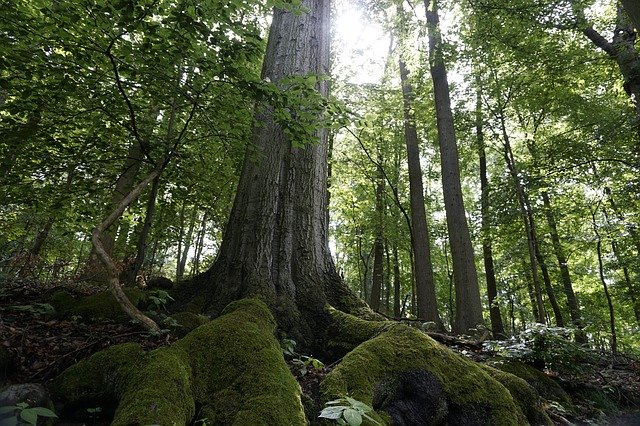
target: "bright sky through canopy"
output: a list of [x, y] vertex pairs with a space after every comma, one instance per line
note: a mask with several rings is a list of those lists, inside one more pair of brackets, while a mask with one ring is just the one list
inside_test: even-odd
[[389, 37], [378, 23], [368, 19], [356, 2], [346, 1], [337, 3], [334, 21], [334, 74], [351, 83], [380, 83], [389, 46]]

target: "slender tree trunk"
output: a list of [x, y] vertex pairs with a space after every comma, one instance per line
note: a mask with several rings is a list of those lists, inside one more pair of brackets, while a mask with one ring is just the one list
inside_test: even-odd
[[206, 233], [206, 226], [208, 218], [208, 211], [205, 211], [201, 221], [200, 229], [198, 233], [194, 259], [192, 271], [192, 275], [198, 274], [200, 271], [200, 262], [203, 250], [204, 250], [204, 241]]
[[376, 228], [376, 237], [374, 243], [374, 260], [373, 267], [372, 288], [370, 302], [371, 307], [375, 312], [380, 310], [381, 293], [384, 275], [383, 260], [384, 262], [384, 237], [383, 233], [384, 219], [384, 179], [380, 164], [382, 160], [380, 150], [378, 156], [378, 161], [375, 198], [376, 219], [377, 223]]
[[183, 278], [190, 248], [196, 221], [197, 217], [197, 208], [194, 208], [192, 212], [187, 231], [186, 235], [184, 239], [182, 253], [179, 257], [179, 261], [177, 266], [176, 281], [180, 281]]
[[479, 78], [476, 78], [477, 87], [476, 110], [476, 137], [479, 160], [479, 166], [481, 189], [481, 224], [483, 257], [486, 280], [491, 325], [494, 338], [499, 339], [503, 338], [505, 334], [502, 318], [497, 300], [497, 288], [493, 257], [492, 244], [490, 225], [490, 206], [489, 197], [490, 193], [489, 182], [487, 172], [487, 161], [486, 157], [483, 126], [484, 122], [482, 110], [482, 96]]
[[151, 229], [155, 212], [155, 208], [159, 184], [159, 177], [153, 180], [147, 202], [144, 222], [139, 234], [136, 246], [136, 254], [133, 261], [123, 272], [121, 276], [121, 281], [126, 284], [135, 284], [139, 272], [144, 262], [148, 243], [148, 239]]
[[401, 289], [400, 272], [398, 249], [397, 243], [393, 243], [393, 257], [394, 261], [393, 272], [394, 303], [394, 316], [399, 317], [401, 313], [400, 310]]
[[554, 251], [559, 266], [561, 278], [566, 297], [572, 324], [576, 328], [575, 335], [576, 342], [581, 343], [587, 343], [586, 336], [582, 330], [582, 323], [578, 301], [574, 291], [569, 269], [567, 258], [562, 247], [553, 210], [548, 192], [542, 190], [541, 195], [543, 202], [545, 214], [549, 228]]
[[[457, 146], [446, 70], [442, 53], [442, 43], [439, 24], [437, 0], [425, 0], [429, 38], [430, 67], [434, 90], [439, 143], [441, 158], [442, 181], [448, 232], [450, 242], [456, 294], [456, 318], [453, 329], [460, 334], [483, 323], [482, 307], [472, 244], [468, 227], [462, 193]], [[429, 8], [429, 2], [433, 7]]]
[[604, 269], [602, 251], [601, 244], [602, 246], [602, 240], [598, 230], [598, 227], [596, 221], [596, 211], [592, 211], [592, 222], [597, 244], [597, 250], [600, 280], [602, 285], [607, 302], [609, 313], [611, 340], [611, 351], [614, 356], [617, 352], [617, 336], [615, 324], [615, 315], [612, 300], [608, 288], [604, 273]]
[[443, 330], [444, 326], [438, 312], [431, 255], [429, 229], [427, 225], [418, 139], [413, 110], [412, 89], [408, 81], [408, 70], [401, 58], [399, 63], [402, 85], [404, 112], [404, 127], [409, 173], [412, 239], [414, 263], [415, 295], [417, 303], [417, 318], [434, 322], [438, 330]]
[[504, 152], [504, 157], [509, 171], [513, 180], [519, 205], [520, 212], [523, 222], [527, 238], [527, 242], [534, 296], [535, 304], [534, 315], [538, 323], [546, 324], [546, 316], [539, 279], [535, 245], [535, 236], [531, 228], [526, 207], [526, 196], [517, 168], [510, 144], [510, 139], [506, 130], [506, 126], [504, 117], [501, 113], [500, 117], [503, 136]]
[[389, 241], [385, 239], [385, 257], [386, 265], [384, 285], [384, 308], [387, 315], [391, 312], [391, 269], [392, 271], [391, 262], [391, 256], [389, 248]]

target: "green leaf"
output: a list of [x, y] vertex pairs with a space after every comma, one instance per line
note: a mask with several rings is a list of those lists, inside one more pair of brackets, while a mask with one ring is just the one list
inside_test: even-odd
[[362, 412], [369, 412], [374, 410], [369, 406], [363, 402], [350, 397], [346, 398], [353, 408], [357, 409]]
[[343, 411], [349, 407], [341, 406], [332, 406], [330, 407], [325, 407], [320, 413], [318, 417], [330, 419], [338, 419], [343, 416], [342, 415]]
[[362, 422], [362, 417], [361, 413], [357, 410], [351, 408], [347, 408], [343, 413], [344, 418], [350, 426], [359, 426]]
[[27, 409], [34, 412], [39, 416], [44, 417], [56, 418], [58, 417], [55, 412], [47, 408], [43, 407], [35, 407]]
[[38, 416], [32, 409], [24, 409], [20, 414], [20, 418], [27, 423], [34, 426], [37, 424], [37, 420]]

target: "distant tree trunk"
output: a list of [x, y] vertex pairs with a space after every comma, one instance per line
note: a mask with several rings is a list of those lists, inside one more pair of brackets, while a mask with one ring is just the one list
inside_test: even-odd
[[[618, 219], [624, 226], [630, 237], [636, 252], [635, 261], [632, 265], [635, 265], [633, 278], [629, 272], [629, 262], [618, 249], [617, 242], [613, 241], [614, 247], [614, 252], [618, 251], [617, 257], [622, 265], [627, 287], [627, 292], [633, 305], [634, 313], [639, 324], [640, 324], [640, 303], [638, 287], [638, 283], [640, 280], [640, 235], [635, 224], [629, 224], [622, 213], [611, 192], [610, 188], [605, 188], [605, 194], [607, 195], [609, 203], [614, 213]], [[606, 216], [606, 210], [604, 212]]]
[[384, 258], [384, 237], [383, 233], [384, 221], [384, 193], [385, 183], [381, 165], [382, 159], [382, 151], [379, 149], [375, 197], [376, 222], [376, 237], [374, 243], [374, 260], [373, 267], [372, 288], [370, 302], [371, 308], [375, 311], [380, 311], [381, 293], [384, 275], [384, 270], [383, 266]]
[[476, 109], [476, 137], [479, 160], [479, 166], [481, 189], [481, 224], [483, 257], [486, 280], [491, 325], [494, 338], [499, 339], [503, 338], [505, 334], [501, 313], [497, 301], [497, 288], [493, 257], [492, 245], [492, 241], [490, 233], [490, 214], [489, 210], [490, 206], [489, 197], [490, 191], [487, 173], [487, 163], [484, 138], [484, 122], [482, 110], [482, 95], [478, 77], [476, 79], [477, 86]]
[[[205, 295], [205, 308], [210, 315], [217, 317], [230, 302], [249, 296], [259, 296], [271, 309], [278, 322], [280, 331], [298, 342], [300, 348], [323, 349], [323, 334], [331, 320], [324, 309], [327, 303], [345, 311], [366, 310], [366, 306], [351, 293], [341, 280], [333, 262], [328, 244], [327, 201], [328, 147], [327, 130], [317, 130], [317, 140], [302, 147], [295, 147], [282, 128], [275, 121], [271, 110], [267, 107], [258, 109], [252, 141], [248, 146], [234, 203], [217, 258], [209, 270], [193, 278], [177, 298], [177, 306], [197, 295]], [[278, 84], [287, 77], [311, 74], [325, 76], [329, 74], [330, 2], [323, 0], [303, 0], [300, 5], [308, 11], [297, 14], [276, 8], [273, 15], [261, 78]], [[319, 78], [316, 87], [321, 95], [327, 96], [329, 81]]]
[[429, 230], [427, 225], [418, 139], [413, 110], [413, 92], [408, 80], [409, 72], [401, 58], [399, 62], [401, 76], [404, 111], [404, 126], [409, 176], [412, 234], [412, 243], [414, 262], [415, 295], [417, 303], [417, 318], [434, 322], [438, 330], [443, 330], [444, 326], [438, 311], [431, 255]]
[[194, 207], [189, 222], [186, 235], [184, 239], [182, 253], [179, 253], [178, 260], [176, 275], [176, 281], [182, 280], [185, 270], [192, 239], [196, 221], [197, 217], [197, 208]]
[[[482, 307], [473, 250], [470, 237], [462, 193], [457, 146], [446, 70], [442, 53], [442, 41], [440, 32], [437, 0], [425, 0], [429, 38], [430, 68], [433, 82], [441, 162], [441, 173], [448, 231], [451, 249], [456, 297], [456, 318], [453, 327], [456, 332], [462, 333], [483, 323]], [[428, 7], [431, 2], [432, 8]]]
[[401, 297], [400, 278], [400, 272], [398, 250], [398, 245], [394, 241], [392, 250], [393, 252], [394, 265], [393, 268], [393, 277], [394, 299], [394, 317], [398, 318], [401, 314], [401, 305], [400, 301]]
[[587, 342], [586, 336], [582, 330], [582, 323], [578, 301], [574, 291], [568, 265], [568, 261], [563, 249], [559, 236], [557, 225], [549, 196], [547, 191], [542, 191], [541, 195], [543, 202], [545, 214], [549, 228], [554, 251], [559, 266], [561, 278], [566, 297], [572, 324], [576, 328], [575, 335], [576, 342], [583, 343]]
[[510, 143], [510, 139], [506, 129], [506, 125], [503, 113], [501, 112], [499, 117], [500, 119], [503, 139], [504, 155], [507, 167], [513, 180], [519, 205], [520, 213], [524, 226], [527, 239], [527, 244], [529, 257], [535, 304], [534, 315], [538, 323], [546, 324], [546, 317], [538, 273], [534, 230], [532, 230], [526, 206], [526, 195], [517, 168]]
[[148, 243], [148, 239], [153, 221], [159, 184], [159, 177], [153, 180], [147, 202], [145, 216], [143, 225], [138, 236], [136, 247], [136, 254], [134, 259], [121, 274], [121, 281], [126, 284], [135, 284], [139, 272], [144, 262]]
[[385, 263], [386, 267], [385, 274], [384, 299], [385, 305], [384, 303], [385, 313], [388, 315], [391, 311], [390, 307], [391, 295], [391, 269], [392, 271], [391, 262], [391, 256], [389, 248], [389, 241], [385, 239]]
[[198, 274], [200, 271], [200, 264], [202, 253], [204, 249], [204, 243], [206, 232], [206, 226], [208, 218], [208, 211], [205, 211], [202, 218], [201, 223], [200, 229], [197, 236], [196, 241], [195, 253], [192, 270], [192, 275]]
[[613, 305], [604, 274], [604, 269], [602, 251], [601, 244], [602, 246], [602, 240], [598, 230], [598, 227], [596, 221], [596, 211], [592, 211], [592, 222], [597, 244], [597, 250], [600, 280], [602, 285], [607, 302], [609, 313], [609, 318], [611, 337], [611, 351], [614, 356], [617, 352], [617, 335], [615, 325], [615, 317]]

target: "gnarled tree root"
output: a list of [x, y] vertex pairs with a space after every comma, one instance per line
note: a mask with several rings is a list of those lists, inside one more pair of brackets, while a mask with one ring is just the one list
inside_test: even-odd
[[149, 424], [178, 425], [188, 424], [198, 418], [207, 418], [207, 424], [224, 424], [245, 425], [274, 424], [303, 425], [307, 423], [301, 402], [301, 390], [287, 367], [280, 347], [274, 336], [276, 324], [266, 305], [257, 299], [244, 299], [230, 304], [219, 318], [201, 326], [173, 345], [146, 353], [136, 344], [118, 345], [93, 355], [66, 370], [52, 383], [51, 390], [67, 406], [95, 403], [99, 405], [108, 400], [115, 400], [116, 407], [113, 425]]

